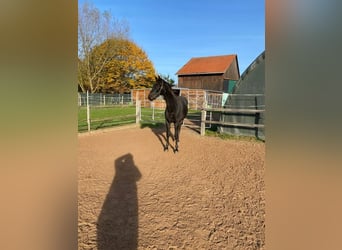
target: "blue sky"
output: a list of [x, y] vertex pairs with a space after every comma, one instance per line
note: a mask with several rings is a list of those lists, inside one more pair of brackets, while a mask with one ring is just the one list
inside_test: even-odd
[[[148, 57], [153, 63], [157, 72], [165, 75], [169, 74], [177, 82], [176, 72], [192, 57], [213, 56], [218, 55], [237, 54], [241, 75], [248, 66], [265, 48], [265, 0], [93, 0], [91, 1], [99, 10], [109, 10], [115, 18], [128, 20], [130, 28], [130, 38], [147, 53]], [[83, 4], [84, 0], [79, 0]]]

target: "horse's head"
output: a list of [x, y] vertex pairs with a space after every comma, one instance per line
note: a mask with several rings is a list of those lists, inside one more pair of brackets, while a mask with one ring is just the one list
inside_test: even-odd
[[148, 94], [148, 99], [151, 101], [155, 100], [159, 95], [164, 95], [166, 91], [166, 88], [168, 83], [164, 80], [158, 75], [157, 77], [156, 75], [156, 81], [152, 88], [152, 89], [149, 95]]

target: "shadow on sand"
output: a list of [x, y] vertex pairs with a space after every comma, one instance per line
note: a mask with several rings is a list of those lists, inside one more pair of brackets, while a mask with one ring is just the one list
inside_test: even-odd
[[138, 206], [137, 187], [136, 182], [141, 178], [141, 174], [134, 162], [132, 154], [128, 153], [116, 159], [114, 163], [115, 175], [108, 193], [103, 204], [97, 223], [97, 248], [101, 250], [126, 249], [130, 250], [137, 249], [138, 241]]
[[[162, 148], [160, 149], [164, 150], [166, 145], [166, 133], [165, 124], [159, 123], [155, 124], [141, 124], [140, 128], [145, 128], [147, 127], [151, 129], [151, 130], [155, 135], [158, 139], [162, 146]], [[174, 152], [175, 150], [174, 145], [173, 147], [172, 142], [174, 142], [174, 129], [172, 126], [171, 128], [170, 142], [169, 146], [172, 150]]]

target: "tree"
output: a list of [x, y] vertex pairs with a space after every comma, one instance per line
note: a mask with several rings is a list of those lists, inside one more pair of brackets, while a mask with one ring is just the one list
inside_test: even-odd
[[155, 79], [155, 70], [153, 65], [146, 54], [139, 46], [129, 39], [113, 38], [106, 41], [94, 49], [91, 55], [92, 58], [96, 58], [101, 56], [107, 48], [111, 48], [108, 52], [109, 58], [107, 62], [103, 65], [101, 74], [98, 75], [94, 80], [98, 87], [98, 91], [103, 92], [118, 92], [120, 93], [127, 92], [134, 88], [147, 88], [152, 86]]
[[109, 39], [116, 38], [127, 38], [129, 33], [129, 25], [124, 21], [120, 21], [112, 17], [112, 15], [107, 11], [102, 13], [94, 6], [86, 2], [79, 7], [78, 26], [78, 84], [84, 93], [87, 89], [92, 93], [97, 91], [99, 87], [95, 80], [101, 73], [105, 64], [111, 59], [110, 51], [114, 50], [109, 45], [101, 50], [101, 54], [99, 54], [95, 57], [91, 55], [94, 48]]
[[160, 74], [161, 77], [169, 83], [172, 85], [170, 86], [175, 86], [175, 81], [169, 74], [167, 75]]

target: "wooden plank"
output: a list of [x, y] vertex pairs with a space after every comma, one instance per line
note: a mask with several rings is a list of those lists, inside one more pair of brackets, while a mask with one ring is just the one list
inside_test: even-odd
[[132, 118], [133, 121], [135, 119], [135, 115], [133, 114], [131, 115], [124, 115], [120, 116], [112, 117], [97, 119], [91, 119], [91, 122], [103, 122], [116, 121], [120, 121], [122, 117], [123, 118]]
[[262, 113], [266, 111], [262, 109], [259, 110], [257, 109], [237, 109], [221, 108], [205, 108], [204, 110], [212, 112], [216, 112], [231, 113], [245, 113], [247, 114]]
[[213, 124], [223, 125], [230, 126], [246, 127], [253, 128], [264, 128], [264, 124], [251, 124], [235, 123], [226, 122], [214, 121], [204, 121], [206, 122], [204, 123]]
[[239, 96], [244, 97], [242, 96], [253, 97], [264, 96], [264, 94], [229, 94], [229, 96]]

